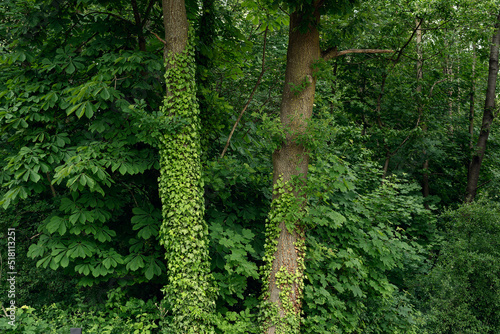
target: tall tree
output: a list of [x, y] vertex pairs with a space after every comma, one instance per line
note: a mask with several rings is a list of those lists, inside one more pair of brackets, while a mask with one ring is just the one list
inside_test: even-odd
[[280, 109], [280, 120], [284, 135], [283, 143], [273, 154], [273, 198], [266, 228], [266, 247], [264, 274], [264, 332], [269, 334], [280, 333], [298, 333], [300, 328], [302, 304], [305, 245], [305, 232], [302, 225], [307, 199], [305, 190], [310, 154], [306, 147], [307, 123], [312, 118], [316, 81], [314, 65], [321, 59], [326, 60], [352, 53], [382, 53], [393, 52], [390, 50], [356, 49], [340, 51], [335, 47], [321, 53], [319, 27], [321, 15], [327, 12], [346, 12], [356, 1], [347, 0], [326, 6], [326, 1], [319, 0], [311, 3], [293, 4], [290, 20], [285, 80]]
[[493, 36], [490, 48], [489, 69], [486, 96], [481, 128], [476, 146], [476, 148], [469, 166], [466, 191], [465, 202], [469, 203], [474, 201], [477, 191], [480, 173], [480, 170], [486, 149], [486, 146], [494, 116], [495, 106], [495, 97], [497, 79], [499, 67], [500, 25], [500, 13], [497, 18], [497, 22], [495, 26], [495, 32]]
[[265, 272], [266, 291], [264, 299], [270, 303], [272, 313], [265, 321], [265, 332], [270, 334], [277, 333], [298, 333], [300, 325], [301, 302], [303, 286], [304, 260], [304, 232], [300, 225], [300, 215], [303, 211], [305, 200], [303, 190], [308, 169], [309, 157], [301, 140], [306, 131], [307, 121], [312, 115], [316, 79], [314, 78], [313, 65], [320, 57], [318, 24], [320, 19], [319, 6], [320, 2], [316, 1], [311, 8], [296, 11], [291, 15], [285, 81], [280, 111], [280, 119], [287, 136], [281, 147], [273, 153], [273, 180], [274, 190], [272, 206], [267, 225], [266, 256], [267, 266]]
[[213, 329], [207, 322], [208, 315], [214, 311], [215, 303], [215, 292], [210, 271], [210, 262], [208, 248], [208, 229], [204, 219], [204, 209], [203, 186], [201, 176], [201, 154], [199, 109], [196, 99], [194, 50], [192, 43], [192, 31], [187, 20], [184, 0], [162, 0], [165, 31], [165, 51], [166, 83], [167, 89], [161, 117], [178, 117], [186, 121], [186, 125], [175, 132], [161, 134], [160, 156], [161, 174], [159, 182], [159, 189], [162, 202], [163, 223], [160, 229], [160, 242], [165, 246], [168, 271], [168, 282], [164, 289], [167, 306], [172, 312], [172, 319], [167, 326], [168, 333], [212, 333]]

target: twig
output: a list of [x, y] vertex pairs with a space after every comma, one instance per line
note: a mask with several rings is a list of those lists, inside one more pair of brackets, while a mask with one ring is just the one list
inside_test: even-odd
[[5, 317], [9, 317], [9, 316], [6, 310], [3, 305], [4, 304], [1, 305], [3, 312], [4, 310]]
[[487, 181], [476, 187], [476, 191], [477, 190], [487, 184], [491, 182], [493, 180], [491, 179]]
[[42, 234], [43, 233], [39, 233], [35, 235], [30, 238], [30, 240], [31, 240]]
[[445, 79], [439, 80], [435, 82], [432, 86], [430, 90], [429, 97], [432, 97], [433, 90], [436, 84], [446, 81], [446, 77]]
[[139, 205], [136, 199], [134, 194], [130, 188], [128, 187], [127, 187], [129, 191], [132, 196], [133, 199], [136, 206], [137, 207], [139, 207]]
[[267, 26], [264, 35], [263, 53], [262, 58], [262, 63], [261, 72], [257, 81], [246, 104], [243, 109], [240, 113], [238, 118], [235, 123], [231, 131], [226, 144], [221, 154], [219, 159], [223, 158], [227, 150], [230, 143], [230, 141], [235, 130], [244, 113], [249, 105], [259, 85], [265, 71], [265, 53], [266, 49], [267, 37], [268, 28]]
[[390, 53], [394, 53], [394, 50], [372, 49], [352, 49], [340, 51], [337, 50], [337, 47], [334, 47], [321, 52], [323, 60], [327, 60], [339, 57], [347, 54], [356, 53], [371, 54]]
[[52, 183], [52, 181], [48, 172], [46, 172], [46, 176], [49, 183], [50, 187], [53, 197], [56, 197], [57, 195], [57, 194], [54, 187]]
[[159, 37], [156, 33], [151, 31], [152, 34], [161, 42], [166, 46], [167, 44], [167, 42]]

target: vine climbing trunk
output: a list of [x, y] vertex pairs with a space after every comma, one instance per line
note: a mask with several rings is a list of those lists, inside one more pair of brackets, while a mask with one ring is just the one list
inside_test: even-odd
[[477, 191], [480, 173], [480, 170], [486, 149], [486, 146], [494, 116], [496, 91], [496, 86], [499, 67], [500, 26], [500, 13], [497, 18], [497, 22], [495, 26], [496, 30], [491, 43], [490, 50], [489, 69], [486, 96], [481, 129], [479, 135], [475, 151], [469, 166], [465, 200], [465, 202], [469, 203], [473, 202]]
[[320, 17], [318, 10], [319, 1], [313, 4], [314, 8], [306, 13], [302, 12], [295, 12], [291, 15], [284, 90], [280, 110], [280, 120], [286, 135], [282, 146], [273, 153], [273, 181], [274, 189], [271, 209], [266, 226], [266, 249], [264, 273], [264, 325], [263, 332], [267, 334], [282, 333], [292, 334], [299, 333], [302, 302], [304, 266], [304, 233], [301, 227], [301, 220], [304, 214], [306, 199], [304, 192], [308, 167], [309, 157], [303, 141], [308, 121], [312, 114], [316, 80], [314, 74], [313, 64], [320, 58], [318, 25]]
[[160, 229], [160, 241], [166, 249], [168, 283], [164, 288], [166, 308], [170, 311], [171, 318], [167, 322], [166, 332], [178, 334], [185, 333], [213, 333], [215, 329], [206, 321], [214, 311], [216, 293], [210, 271], [210, 262], [208, 248], [208, 229], [204, 219], [204, 205], [200, 158], [201, 154], [199, 108], [196, 98], [194, 50], [192, 43], [192, 34], [187, 21], [184, 0], [163, 0], [165, 35], [166, 96], [161, 110], [164, 117], [177, 117], [186, 121], [186, 125], [172, 133], [164, 133], [160, 139], [160, 168], [159, 191], [162, 202], [163, 222]]

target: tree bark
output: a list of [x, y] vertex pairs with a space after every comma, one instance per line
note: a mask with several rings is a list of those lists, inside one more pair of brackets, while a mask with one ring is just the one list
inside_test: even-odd
[[165, 40], [166, 44], [164, 56], [166, 57], [170, 51], [174, 54], [178, 54], [185, 50], [188, 40], [188, 23], [186, 13], [185, 3], [184, 0], [162, 0], [163, 15], [163, 19], [165, 30]]
[[[454, 130], [453, 125], [453, 89], [451, 88], [453, 81], [453, 65], [451, 60], [450, 59], [449, 54], [446, 59], [445, 69], [444, 70], [444, 74], [445, 74], [450, 87], [448, 91], [448, 104], [449, 126], [449, 133], [453, 133]], [[451, 46], [447, 46], [448, 49]]]
[[497, 18], [497, 22], [495, 26], [496, 30], [491, 43], [490, 49], [489, 70], [486, 95], [485, 104], [483, 115], [482, 124], [476, 148], [469, 166], [465, 200], [466, 203], [470, 203], [474, 201], [476, 195], [480, 173], [480, 170], [486, 149], [487, 142], [494, 117], [496, 85], [499, 67], [498, 63], [499, 59], [500, 31], [500, 13]]
[[[265, 285], [264, 299], [274, 315], [266, 319], [264, 325], [264, 333], [270, 334], [279, 333], [299, 333], [302, 300], [304, 265], [304, 235], [300, 225], [300, 215], [293, 211], [303, 211], [306, 199], [303, 193], [308, 169], [309, 157], [301, 140], [306, 131], [307, 121], [312, 115], [316, 81], [313, 70], [313, 65], [320, 57], [318, 24], [320, 17], [317, 7], [315, 8], [312, 21], [310, 15], [297, 12], [291, 14], [285, 80], [280, 111], [281, 124], [286, 133], [286, 137], [282, 146], [273, 153], [273, 178], [274, 192], [272, 206], [267, 224], [268, 238], [266, 242], [266, 254]], [[287, 221], [287, 216], [297, 217]], [[283, 210], [285, 214], [276, 214]]]
[[132, 0], [131, 5], [132, 3], [133, 14], [138, 36], [138, 40], [139, 50], [142, 51], [146, 51], [146, 40], [143, 31], [143, 21], [141, 18], [141, 16], [137, 5], [137, 1], [136, 0]]

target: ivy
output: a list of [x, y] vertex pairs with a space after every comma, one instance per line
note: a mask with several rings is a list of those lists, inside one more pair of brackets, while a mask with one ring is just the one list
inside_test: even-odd
[[[281, 176], [274, 185], [274, 198], [271, 204], [271, 209], [266, 224], [266, 239], [264, 259], [265, 263], [261, 269], [266, 289], [263, 294], [262, 320], [263, 330], [267, 331], [270, 327], [275, 327], [276, 334], [299, 333], [301, 318], [301, 301], [304, 287], [303, 282], [305, 266], [304, 262], [305, 248], [303, 226], [296, 224], [302, 221], [307, 212], [304, 207], [303, 198], [295, 196], [293, 184], [302, 180], [295, 179], [285, 182]], [[297, 257], [297, 265], [296, 269], [284, 266], [274, 269], [273, 262], [277, 253], [278, 241], [283, 228], [289, 233], [295, 235], [296, 240], [294, 246]], [[278, 303], [269, 300], [271, 296], [267, 287], [274, 283], [280, 290]]]
[[[194, 52], [191, 39], [184, 51], [178, 54], [169, 53], [165, 59], [167, 92], [161, 112], [165, 115], [173, 115], [186, 120], [187, 124], [174, 133], [167, 132], [160, 139], [160, 167], [159, 190], [162, 201], [163, 222], [160, 228], [160, 243], [165, 246], [169, 281], [163, 290], [166, 302], [172, 313], [172, 318], [168, 325], [167, 331], [173, 333], [213, 333], [213, 328], [205, 322], [207, 317], [214, 312], [216, 291], [210, 271], [210, 260], [208, 250], [208, 227], [204, 220], [203, 182], [201, 172], [201, 154], [199, 109], [196, 98]], [[194, 32], [190, 31], [190, 37]]]

